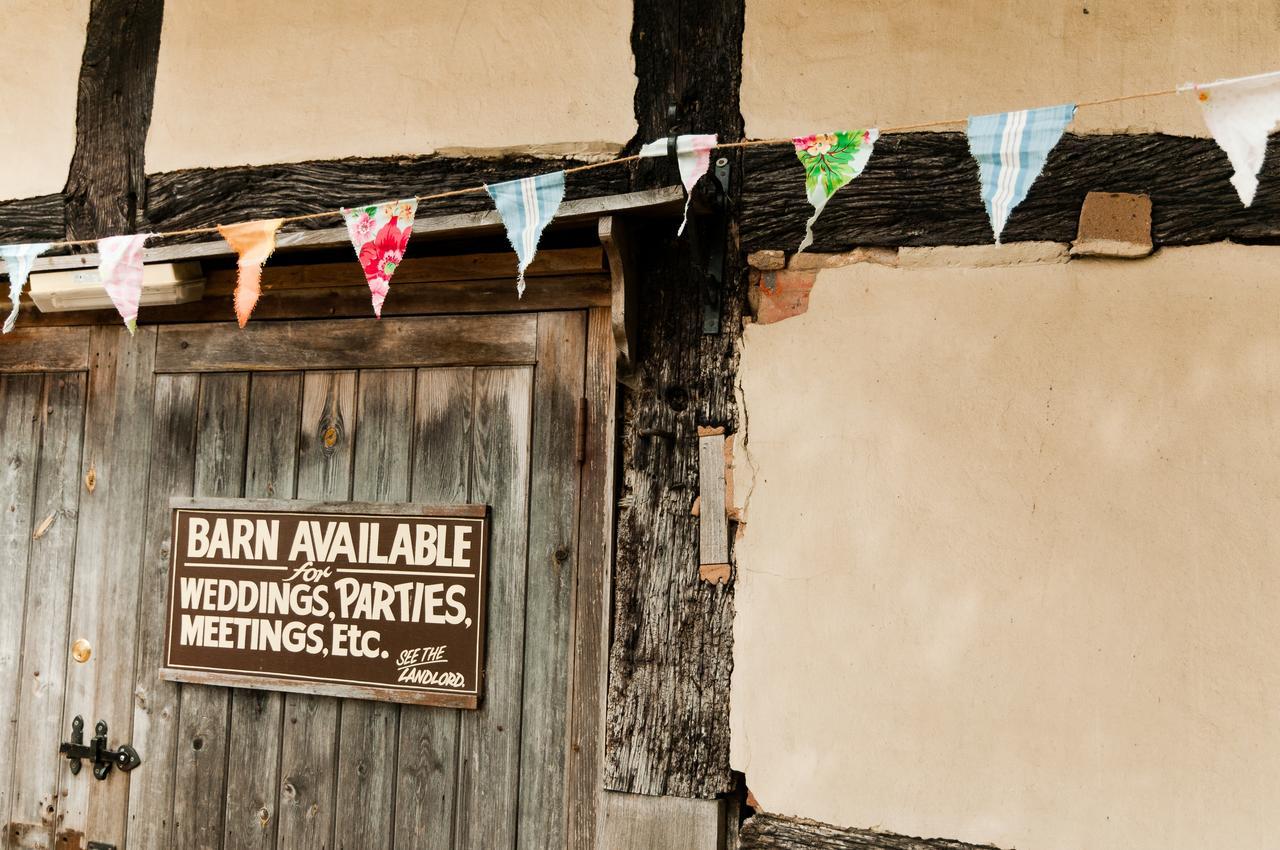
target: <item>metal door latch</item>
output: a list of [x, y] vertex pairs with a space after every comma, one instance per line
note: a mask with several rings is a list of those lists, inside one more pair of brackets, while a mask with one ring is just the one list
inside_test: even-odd
[[58, 751], [70, 760], [69, 769], [74, 776], [80, 772], [82, 759], [89, 759], [93, 765], [93, 773], [96, 779], [101, 780], [105, 779], [114, 766], [124, 772], [128, 772], [140, 765], [142, 760], [135, 749], [126, 744], [113, 751], [107, 747], [107, 724], [100, 720], [95, 726], [95, 735], [88, 745], [84, 744], [84, 722], [82, 717], [78, 715], [73, 719], [71, 741], [62, 743]]

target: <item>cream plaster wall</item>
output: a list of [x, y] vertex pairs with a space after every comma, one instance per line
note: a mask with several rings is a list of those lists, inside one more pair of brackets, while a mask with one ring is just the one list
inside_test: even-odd
[[331, 0], [222, 0], [216, 3], [170, 3], [165, 10], [153, 119], [147, 145], [147, 171], [156, 172], [188, 167], [279, 162], [319, 158], [429, 153], [443, 147], [557, 146], [551, 150], [599, 153], [613, 150], [633, 136], [635, 75], [630, 43], [631, 7], [629, 0], [544, 0], [538, 3], [376, 0], [354, 3]]
[[0, 198], [8, 199], [60, 192], [65, 185], [75, 142], [76, 95], [89, 11], [89, 0], [8, 0], [0, 4], [0, 33], [5, 33], [5, 59], [0, 65], [0, 92], [4, 93], [0, 138]]
[[1280, 249], [1219, 245], [1166, 251], [1142, 261], [1087, 261], [1006, 268], [890, 268], [866, 264], [820, 272], [807, 314], [746, 331], [740, 375], [748, 431], [737, 461], [738, 492], [749, 491], [746, 533], [738, 545], [731, 757], [765, 810], [849, 825], [1037, 850], [1201, 850], [1206, 847], [1264, 850], [1280, 846], [1280, 309]]
[[[888, 126], [1170, 88], [1182, 83], [1280, 69], [1280, 7], [1269, 0], [1235, 0], [1207, 3], [1190, 0], [917, 0], [823, 0], [801, 4], [784, 0], [747, 0], [742, 106], [748, 136], [760, 138], [859, 126]], [[1207, 136], [1193, 100], [1185, 95], [1080, 110], [1072, 127], [1075, 132], [1152, 131]]]

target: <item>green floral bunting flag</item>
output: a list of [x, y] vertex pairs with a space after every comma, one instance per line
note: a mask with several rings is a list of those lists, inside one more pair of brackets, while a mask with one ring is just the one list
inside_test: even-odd
[[874, 129], [842, 131], [793, 138], [797, 157], [805, 168], [807, 196], [815, 211], [806, 224], [806, 234], [798, 250], [803, 251], [813, 243], [813, 226], [828, 201], [835, 192], [859, 175], [867, 165], [879, 130]]

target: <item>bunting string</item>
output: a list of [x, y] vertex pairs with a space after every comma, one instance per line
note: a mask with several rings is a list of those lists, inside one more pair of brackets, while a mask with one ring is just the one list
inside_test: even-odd
[[368, 282], [373, 312], [379, 317], [395, 270], [403, 259], [418, 206], [424, 202], [484, 193], [490, 197], [517, 257], [517, 292], [523, 295], [525, 270], [534, 258], [543, 231], [556, 215], [564, 195], [565, 176], [674, 154], [686, 195], [684, 218], [676, 234], [683, 232], [694, 187], [709, 169], [711, 151], [791, 145], [804, 170], [806, 195], [813, 208], [799, 252], [814, 242], [813, 227], [831, 197], [863, 172], [881, 135], [964, 125], [970, 151], [978, 165], [981, 194], [997, 244], [1011, 213], [1027, 195], [1078, 109], [1194, 91], [1210, 134], [1227, 156], [1233, 170], [1231, 181], [1244, 205], [1251, 206], [1266, 152], [1268, 134], [1280, 123], [1280, 71], [1116, 96], [1054, 106], [856, 130], [840, 129], [792, 137], [719, 142], [715, 135], [684, 134], [651, 141], [634, 154], [495, 184], [470, 186], [352, 208], [342, 208], [269, 219], [134, 235], [0, 247], [11, 281], [12, 308], [2, 332], [9, 333], [18, 314], [17, 300], [34, 257], [51, 248], [98, 245], [101, 282], [132, 332], [142, 291], [142, 245], [146, 240], [220, 234], [240, 257], [234, 307], [240, 326], [244, 327], [261, 293], [261, 268], [274, 250], [277, 231], [285, 224], [329, 218], [342, 219]]
[[[1077, 108], [1093, 107], [1134, 100], [1167, 96], [1179, 93], [1178, 87], [1077, 102]], [[918, 123], [877, 128], [881, 135], [965, 124], [969, 120], [966, 116], [961, 118], [950, 118]], [[713, 149], [720, 150], [767, 146], [794, 145], [794, 137], [782, 137], [716, 143]], [[567, 175], [636, 162], [646, 157], [636, 154], [567, 168], [562, 171]], [[486, 186], [479, 185], [416, 196], [412, 199], [419, 203], [475, 194], [480, 195], [486, 194]], [[151, 233], [151, 240], [197, 235], [217, 235], [219, 231], [217, 225]], [[342, 215], [341, 208], [283, 217], [282, 224], [330, 218], [339, 219]], [[95, 245], [99, 239], [57, 241], [48, 243], [49, 248]]]

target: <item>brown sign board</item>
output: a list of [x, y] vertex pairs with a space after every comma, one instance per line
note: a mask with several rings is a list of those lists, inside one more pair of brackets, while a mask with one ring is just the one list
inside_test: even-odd
[[460, 708], [477, 708], [482, 694], [489, 520], [485, 506], [430, 507], [410, 504], [341, 503], [175, 498], [173, 508], [166, 642], [162, 677], [176, 681], [301, 692]]

